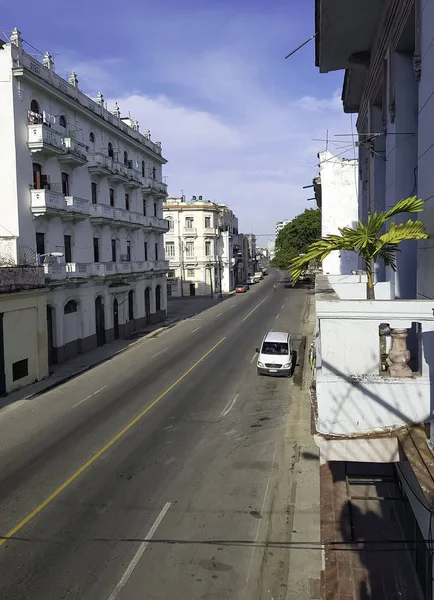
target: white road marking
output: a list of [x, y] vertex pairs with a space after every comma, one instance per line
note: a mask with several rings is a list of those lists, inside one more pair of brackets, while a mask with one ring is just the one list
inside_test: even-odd
[[105, 386], [104, 386], [91, 394], [85, 398], [81, 400], [72, 406], [72, 408], [74, 408], [80, 405], [94, 396], [108, 387], [106, 384]]
[[168, 350], [168, 348], [166, 348], [162, 350], [155, 354], [156, 355], [151, 356], [151, 360], [152, 359], [158, 356]]
[[227, 404], [222, 414], [222, 417], [225, 417], [230, 411], [233, 407], [239, 395], [240, 394], [236, 394], [228, 406]]
[[253, 363], [257, 356], [257, 355], [256, 351], [254, 355], [253, 355], [251, 360], [250, 363], [251, 364]]
[[138, 563], [154, 535], [157, 529], [171, 505], [169, 501], [164, 506], [145, 538], [145, 541], [140, 544], [139, 548], [133, 558], [121, 579], [113, 591], [108, 600], [115, 600], [122, 589], [126, 584], [131, 576]]
[[[268, 493], [270, 483], [273, 472], [275, 458], [277, 451], [277, 447], [278, 443], [276, 442], [272, 461], [272, 465], [269, 476], [267, 482], [263, 500], [260, 512], [261, 516], [263, 513]], [[247, 586], [249, 579], [252, 566], [253, 558], [255, 550], [255, 546], [258, 538], [261, 525], [261, 520], [260, 518], [258, 525], [256, 534], [253, 545], [250, 562], [245, 585]]]
[[215, 318], [217, 318], [223, 314], [221, 313], [220, 313], [216, 315]]
[[198, 327], [191, 332], [193, 333], [197, 331], [202, 327], [200, 326]]
[[279, 313], [276, 317], [277, 320], [279, 317]]
[[283, 303], [282, 308], [283, 309], [285, 305]]
[[286, 297], [286, 300], [288, 300], [288, 297]]

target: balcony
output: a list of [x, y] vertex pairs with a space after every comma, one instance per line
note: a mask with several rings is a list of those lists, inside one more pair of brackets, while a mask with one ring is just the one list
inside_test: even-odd
[[132, 272], [132, 266], [131, 262], [127, 261], [123, 262], [116, 263], [116, 273], [119, 274], [127, 274]]
[[212, 237], [220, 235], [219, 234], [219, 229], [217, 228], [204, 228], [204, 235], [208, 237]]
[[66, 278], [69, 279], [84, 278], [88, 277], [91, 273], [90, 263], [65, 263], [66, 269]]
[[132, 272], [139, 273], [144, 272], [148, 270], [147, 268], [148, 262], [146, 261], [133, 261], [131, 264]]
[[91, 204], [89, 207], [89, 212], [91, 221], [97, 224], [108, 224], [113, 222], [114, 216], [114, 210], [111, 206], [104, 204]]
[[66, 278], [66, 267], [65, 263], [54, 263], [52, 264], [44, 264], [44, 271], [46, 279], [50, 281], [63, 280]]
[[117, 161], [109, 159], [108, 165], [109, 171], [107, 178], [111, 181], [115, 183], [122, 183], [126, 184], [129, 180], [129, 171], [128, 167], [121, 163]]
[[62, 154], [65, 150], [65, 145], [62, 136], [56, 130], [51, 128], [47, 124], [42, 123], [36, 124], [28, 125], [28, 146], [32, 153], [38, 152], [47, 157], [58, 155]]
[[169, 261], [165, 260], [157, 260], [153, 261], [147, 261], [148, 263], [148, 271], [168, 271], [169, 269]]
[[183, 231], [184, 236], [191, 237], [197, 237], [197, 229], [194, 227], [185, 227], [184, 226]]
[[136, 169], [132, 167], [128, 167], [126, 172], [128, 180], [124, 182], [125, 187], [128, 187], [132, 189], [138, 189], [143, 187], [141, 172]]
[[152, 178], [142, 178], [142, 192], [145, 194], [151, 194], [157, 197], [166, 198], [167, 196], [167, 184], [156, 180]]
[[65, 196], [65, 199], [68, 213], [70, 213], [70, 218], [78, 220], [85, 219], [89, 214], [89, 202], [87, 199], [83, 199], [76, 196]]
[[115, 263], [111, 262], [99, 262], [95, 263], [90, 263], [90, 271], [91, 275], [99, 277], [103, 277], [112, 276], [116, 274], [116, 270]]
[[198, 262], [198, 257], [196, 256], [185, 256], [184, 261], [184, 265], [196, 265]]
[[65, 214], [67, 210], [67, 207], [64, 194], [58, 192], [46, 189], [30, 189], [31, 197], [31, 210], [34, 216], [40, 216], [44, 215], [49, 216], [56, 216], [60, 214]]
[[88, 156], [88, 170], [90, 174], [99, 177], [108, 177], [111, 173], [112, 163], [113, 163], [112, 159], [107, 156], [100, 153], [90, 153]]
[[148, 228], [161, 232], [166, 233], [169, 229], [169, 222], [165, 219], [161, 219], [157, 217], [153, 216], [144, 216], [143, 225]]
[[87, 155], [86, 146], [70, 137], [66, 137], [68, 138], [64, 138], [64, 146], [65, 152], [59, 156], [59, 162], [66, 165], [73, 167], [79, 167], [84, 165], [88, 162]]
[[144, 220], [145, 218], [143, 214], [135, 212], [131, 212], [130, 211], [129, 216], [130, 223], [133, 228], [139, 228], [143, 226], [144, 224]]
[[434, 320], [432, 301], [398, 300], [374, 300], [342, 299], [355, 294], [348, 284], [348, 294], [341, 287], [339, 296], [326, 276], [318, 276], [316, 288], [316, 310], [318, 322], [318, 333], [316, 339], [316, 429], [320, 436], [337, 436], [341, 439], [383, 434], [407, 425], [427, 422], [430, 414], [430, 399], [431, 379], [434, 384]]

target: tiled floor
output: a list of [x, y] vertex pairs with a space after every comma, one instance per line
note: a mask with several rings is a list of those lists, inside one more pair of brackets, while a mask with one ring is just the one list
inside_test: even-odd
[[322, 600], [329, 600], [417, 600], [422, 597], [413, 566], [405, 545], [402, 530], [396, 518], [395, 503], [404, 501], [396, 484], [393, 465], [361, 463], [329, 462], [320, 467], [321, 503], [321, 534], [325, 547], [325, 566], [322, 576]]

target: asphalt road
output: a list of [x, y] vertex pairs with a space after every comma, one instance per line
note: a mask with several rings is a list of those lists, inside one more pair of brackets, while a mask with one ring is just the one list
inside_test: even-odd
[[256, 349], [267, 330], [292, 331], [297, 344], [301, 338], [305, 291], [272, 285], [281, 275], [274, 272], [243, 295], [237, 295], [153, 338], [142, 342], [122, 354], [40, 397], [0, 410], [0, 598], [4, 600], [106, 600], [228, 598], [286, 598], [288, 563], [285, 545], [291, 526], [287, 513], [290, 491], [287, 474], [293, 463], [293, 446], [287, 434], [289, 408], [301, 377], [298, 366], [292, 380], [256, 376]]

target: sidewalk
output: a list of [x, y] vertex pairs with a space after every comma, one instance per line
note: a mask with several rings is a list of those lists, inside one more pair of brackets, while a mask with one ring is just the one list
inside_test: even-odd
[[200, 297], [168, 298], [167, 318], [162, 322], [151, 325], [142, 330], [128, 334], [124, 339], [116, 340], [83, 354], [78, 355], [59, 365], [52, 365], [50, 376], [43, 380], [27, 386], [0, 399], [0, 408], [21, 400], [30, 399], [59, 385], [129, 349], [146, 338], [158, 335], [163, 330], [171, 327], [181, 320], [189, 318], [209, 308], [230, 297], [230, 295], [224, 295], [222, 299], [218, 298]]

